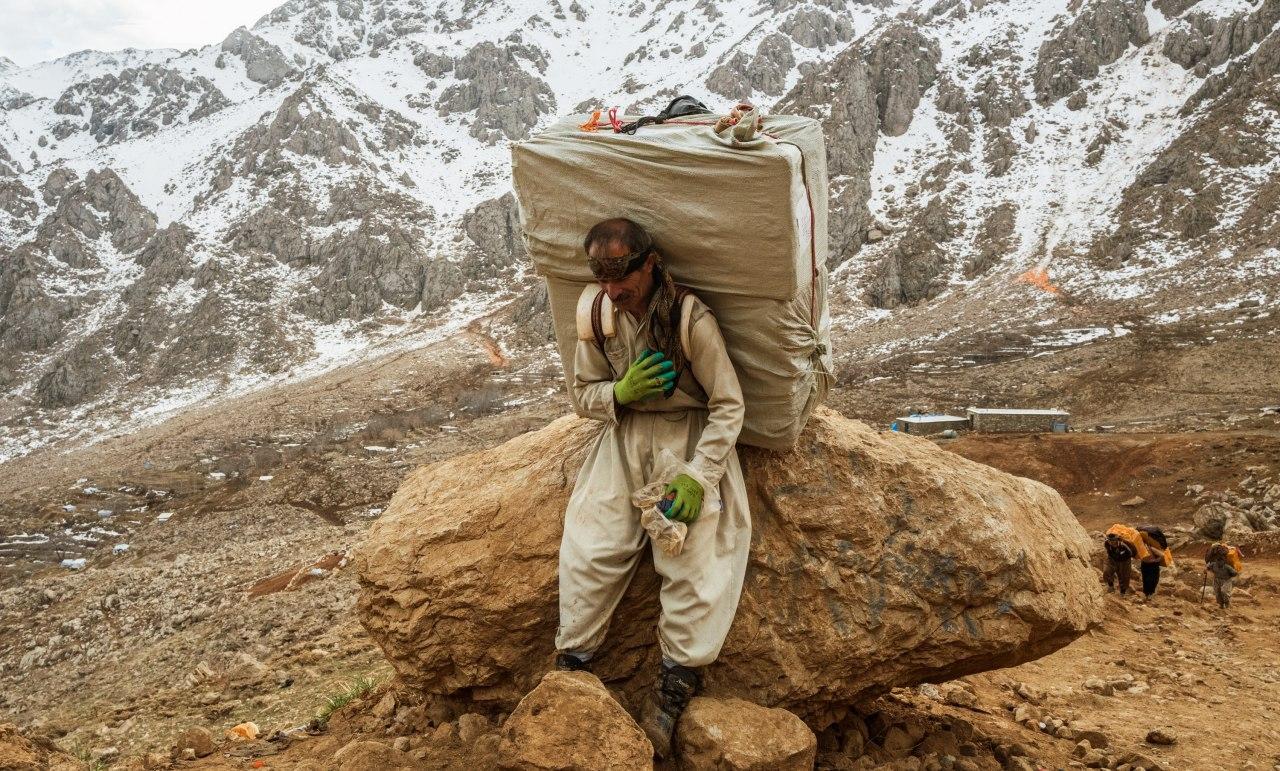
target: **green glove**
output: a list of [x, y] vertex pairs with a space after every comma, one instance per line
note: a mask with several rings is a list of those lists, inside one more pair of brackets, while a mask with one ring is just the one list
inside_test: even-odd
[[649, 399], [663, 394], [669, 383], [675, 380], [674, 364], [661, 352], [653, 352], [646, 348], [629, 367], [623, 377], [614, 383], [613, 389], [615, 398], [620, 406]]
[[690, 476], [681, 473], [665, 489], [666, 493], [675, 492], [675, 498], [666, 516], [670, 519], [688, 524], [694, 523], [700, 515], [704, 492], [701, 484]]

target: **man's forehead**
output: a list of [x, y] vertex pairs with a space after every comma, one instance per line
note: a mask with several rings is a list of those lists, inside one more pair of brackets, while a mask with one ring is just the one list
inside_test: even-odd
[[597, 241], [593, 243], [589, 253], [601, 256], [620, 256], [628, 253], [629, 249], [625, 243], [619, 240], [612, 239]]

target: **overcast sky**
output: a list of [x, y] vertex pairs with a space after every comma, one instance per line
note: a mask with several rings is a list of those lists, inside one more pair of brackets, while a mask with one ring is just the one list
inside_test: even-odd
[[285, 0], [0, 0], [0, 56], [6, 56], [21, 65], [29, 65], [84, 49], [115, 50], [128, 47], [155, 48], [192, 48], [219, 41], [237, 26], [250, 26], [266, 12], [281, 4]]

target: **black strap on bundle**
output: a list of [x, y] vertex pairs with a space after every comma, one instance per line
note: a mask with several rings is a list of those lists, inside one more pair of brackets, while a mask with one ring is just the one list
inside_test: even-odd
[[710, 110], [701, 101], [691, 96], [683, 95], [677, 97], [670, 102], [667, 107], [655, 116], [645, 116], [624, 125], [619, 129], [620, 133], [633, 134], [642, 126], [653, 124], [661, 124], [670, 119], [689, 116], [711, 114]]

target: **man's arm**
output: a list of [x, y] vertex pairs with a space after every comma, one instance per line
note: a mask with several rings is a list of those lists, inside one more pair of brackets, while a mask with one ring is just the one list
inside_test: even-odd
[[617, 405], [614, 397], [613, 384], [613, 375], [603, 351], [591, 340], [580, 340], [576, 342], [574, 380], [572, 394], [576, 410], [579, 415], [604, 421], [610, 424], [617, 424]]
[[702, 433], [690, 463], [701, 472], [708, 485], [717, 485], [724, 472], [726, 459], [734, 449], [742, 426], [745, 409], [741, 388], [715, 317], [709, 312], [704, 312], [691, 322], [690, 334], [690, 349], [687, 354], [694, 376], [708, 396], [708, 422]]

